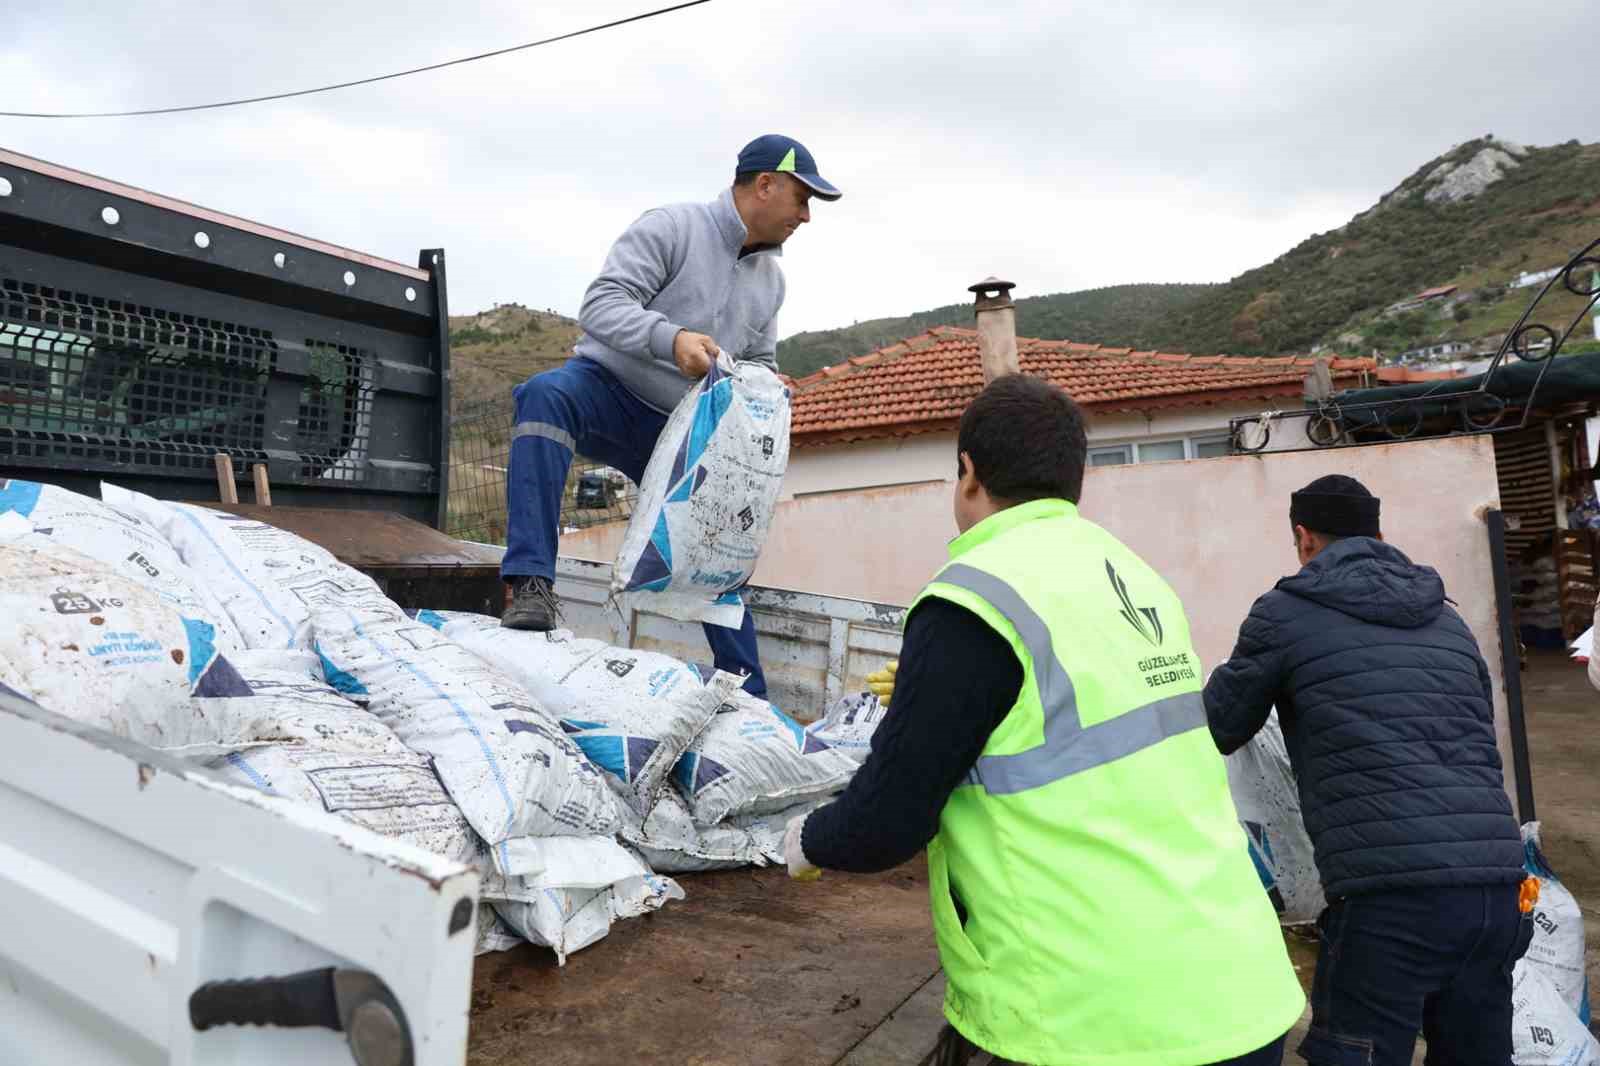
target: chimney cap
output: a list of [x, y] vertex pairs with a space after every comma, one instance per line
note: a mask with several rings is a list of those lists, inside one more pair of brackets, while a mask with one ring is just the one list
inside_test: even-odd
[[968, 287], [968, 291], [981, 297], [991, 294], [1002, 297], [1006, 295], [1015, 287], [1014, 283], [1002, 280], [992, 275], [982, 281]]

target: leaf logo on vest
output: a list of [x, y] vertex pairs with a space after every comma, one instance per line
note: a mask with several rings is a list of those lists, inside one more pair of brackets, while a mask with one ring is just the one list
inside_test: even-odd
[[[1149, 644], [1159, 648], [1164, 641], [1165, 632], [1156, 607], [1136, 608], [1126, 585], [1108, 559], [1105, 570], [1122, 607], [1120, 614]], [[1197, 676], [1189, 651], [1183, 650], [1169, 655], [1155, 655], [1137, 662], [1137, 669], [1143, 676], [1147, 687], [1154, 689], [1177, 682], [1194, 680]]]
[[1106, 560], [1106, 571], [1113, 587], [1122, 605], [1121, 616], [1143, 637], [1153, 646], [1158, 647], [1163, 643], [1164, 631], [1156, 608], [1135, 608], [1125, 583], [1120, 577], [1111, 563]]
[[606, 661], [606, 667], [611, 673], [620, 678], [625, 677], [632, 671], [636, 664], [636, 660], [622, 659], [612, 659]]

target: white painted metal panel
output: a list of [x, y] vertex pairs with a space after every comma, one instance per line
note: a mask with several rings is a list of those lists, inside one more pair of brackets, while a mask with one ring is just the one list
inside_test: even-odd
[[461, 922], [476, 904], [479, 878], [468, 868], [298, 804], [239, 788], [158, 752], [88, 728], [0, 692], [0, 1062], [8, 1066], [191, 1064], [348, 1066], [353, 1060], [343, 1035], [329, 1030], [228, 1027], [196, 1033], [189, 1024], [188, 995], [206, 981], [279, 976], [328, 965], [366, 970], [385, 982], [407, 1016], [419, 1066], [457, 1066], [464, 1061], [476, 920]]
[[[802, 721], [814, 720], [838, 695], [865, 689], [865, 677], [898, 655], [904, 607], [753, 585], [746, 591], [747, 605], [755, 619], [762, 662], [773, 703]], [[555, 588], [563, 603], [565, 624], [581, 635], [618, 645], [658, 651], [692, 663], [709, 666], [710, 655], [701, 626], [642, 610], [624, 611], [609, 605], [610, 564], [561, 557], [557, 565]]]

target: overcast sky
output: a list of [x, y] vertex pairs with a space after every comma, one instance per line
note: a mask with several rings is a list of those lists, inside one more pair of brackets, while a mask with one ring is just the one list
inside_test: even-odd
[[[845, 199], [821, 205], [785, 250], [789, 298], [779, 323], [783, 335], [967, 300], [966, 286], [992, 272], [1012, 279], [1023, 296], [1142, 281], [1224, 281], [1347, 219], [1450, 145], [1487, 133], [1531, 144], [1600, 140], [1600, 115], [1585, 104], [1586, 49], [1599, 22], [1591, 2], [1375, 2], [1299, 6], [1279, 0], [909, 3], [874, 0], [715, 0], [699, 7], [565, 43], [401, 80], [276, 103], [166, 117], [72, 121], [0, 119], [0, 146], [409, 263], [425, 245], [449, 250], [452, 311], [464, 313], [509, 300], [573, 315], [610, 242], [641, 211], [664, 202], [711, 199], [729, 179], [738, 147], [761, 132], [785, 132], [806, 143]], [[56, 111], [158, 107], [309, 87], [494, 49], [663, 6], [669, 0], [276, 0], [7, 1], [0, 51], [0, 110]]]

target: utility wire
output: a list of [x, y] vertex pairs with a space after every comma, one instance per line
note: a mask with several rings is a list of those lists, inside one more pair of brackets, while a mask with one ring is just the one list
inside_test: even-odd
[[551, 37], [501, 49], [402, 71], [308, 89], [196, 105], [127, 111], [76, 113], [40, 113], [0, 111], [0, 118], [61, 119], [114, 118], [182, 113], [232, 107], [304, 96], [374, 83], [437, 70], [521, 51], [586, 35], [678, 11], [710, 2], [710, 0], [689, 0], [685, 2]]

